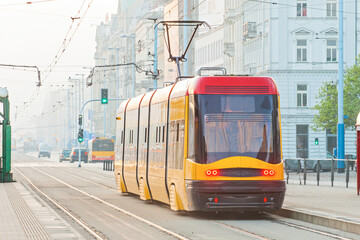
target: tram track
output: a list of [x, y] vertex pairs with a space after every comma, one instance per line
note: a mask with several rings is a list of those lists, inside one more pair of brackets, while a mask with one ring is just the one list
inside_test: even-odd
[[[271, 217], [270, 221], [274, 223], [280, 224], [310, 232], [317, 234], [335, 239], [342, 240], [352, 240], [349, 238], [347, 238], [327, 232], [308, 227], [293, 223], [283, 221], [274, 219], [275, 217], [270, 214], [265, 214]], [[233, 225], [218, 221], [212, 221], [215, 223], [233, 231], [238, 232], [246, 236], [260, 240], [269, 240], [273, 238], [268, 238], [250, 231], [248, 231]], [[107, 185], [92, 181], [83, 177], [71, 174], [69, 172], [51, 167], [49, 168], [51, 169], [60, 172], [62, 172], [70, 176], [78, 178], [95, 185], [110, 189], [112, 190], [117, 191], [117, 189]], [[41, 172], [44, 173], [40, 170], [36, 169], [36, 170]], [[181, 239], [187, 239], [185, 238], [178, 238]]]
[[232, 225], [227, 224], [223, 222], [215, 221], [213, 221], [213, 222], [233, 231], [238, 232], [242, 234], [258, 240], [270, 240], [270, 238], [267, 238], [263, 236], [259, 235], [249, 231], [247, 231], [238, 227], [236, 227]]
[[55, 200], [55, 199], [51, 197], [40, 189], [37, 185], [32, 182], [24, 173], [17, 168], [13, 168], [25, 179], [27, 180], [32, 187], [44, 197], [52, 203], [59, 209], [63, 212], [82, 227], [82, 228], [90, 234], [96, 239], [102, 240], [106, 240], [107, 238], [103, 235], [90, 226], [80, 218], [74, 214]]
[[315, 233], [324, 236], [340, 240], [352, 240], [349, 238], [347, 238], [337, 235], [323, 231], [300, 225], [283, 221], [279, 220], [274, 220], [274, 222], [280, 224], [288, 226], [299, 229]]
[[66, 171], [51, 167], [50, 168], [50, 169], [60, 172], [62, 172], [70, 176], [78, 178], [90, 183], [94, 184], [95, 185], [103, 187], [116, 191], [119, 191], [116, 188], [109, 186], [105, 184], [100, 183], [92, 181], [92, 180], [87, 179], [84, 177], [72, 174]]
[[[164, 233], [177, 239], [188, 240], [188, 238], [150, 221], [115, 205], [91, 194], [79, 189], [78, 188], [59, 179], [41, 170], [34, 167], [32, 169], [74, 190], [88, 197], [109, 207], [121, 213], [133, 218]], [[37, 191], [56, 206], [81, 226], [93, 236], [97, 239], [108, 239], [104, 236], [98, 234], [96, 230], [92, 228], [78, 217], [62, 206], [54, 199], [52, 197], [45, 193], [34, 183], [22, 172], [16, 168], [14, 169], [19, 172]], [[105, 187], [104, 185], [96, 183], [88, 179], [91, 183]]]
[[[80, 183], [74, 179], [78, 179], [96, 186], [106, 189], [117, 191], [116, 189], [108, 184], [110, 179], [114, 180], [110, 177], [102, 174], [90, 169], [85, 170], [90, 170], [89, 172], [82, 169], [76, 174], [72, 173], [65, 169], [60, 168], [60, 169], [53, 166], [36, 166], [36, 165], [31, 168], [43, 175], [53, 179], [53, 180], [66, 185], [73, 190], [105, 205], [114, 209], [123, 214], [134, 218], [139, 221], [155, 228], [166, 234], [178, 239], [189, 239], [193, 238], [191, 233], [178, 230], [175, 233], [172, 228], [159, 226], [171, 232], [169, 233], [153, 226], [153, 224], [160, 226], [155, 223], [149, 224], [136, 218], [133, 213], [127, 214], [129, 212], [121, 207], [122, 211], [118, 209], [120, 208], [96, 196], [89, 193], [90, 189], [86, 192], [74, 185], [70, 185], [74, 182]], [[227, 221], [235, 219], [233, 217], [225, 215], [225, 219], [217, 220], [206, 218], [215, 224], [226, 231], [240, 234], [241, 235], [250, 239], [278, 239], [268, 232], [251, 227], [247, 222], [244, 226], [241, 222], [235, 221]], [[341, 240], [356, 239], [352, 236], [343, 237], [343, 235], [337, 235], [338, 233], [331, 230], [323, 229], [318, 229], [317, 225], [306, 225], [289, 220], [278, 220], [276, 215], [268, 214], [269, 218], [267, 222], [276, 224], [280, 227], [282, 225], [290, 229], [292, 228], [296, 231], [303, 231], [315, 235], [321, 236], [326, 239], [337, 239]], [[82, 214], [78, 216], [64, 206], [58, 206], [60, 203], [50, 196], [47, 197], [41, 191], [40, 187], [33, 182], [26, 176], [28, 172], [20, 172], [21, 167], [15, 167], [14, 169], [19, 172], [33, 187], [37, 191], [62, 211], [87, 231], [86, 226], [100, 235], [96, 237], [89, 232], [96, 239], [108, 239], [103, 234], [92, 227], [87, 223], [79, 217], [80, 216], [85, 217]], [[85, 177], [88, 173], [90, 176], [97, 176], [91, 180]], [[149, 220], [139, 217], [142, 214], [138, 214], [138, 217], [150, 222]], [[86, 227], [82, 226], [78, 221], [82, 222]], [[174, 232], [177, 236], [170, 234]], [[73, 177], [72, 181], [68, 176]], [[68, 175], [65, 177], [60, 177], [63, 175]], [[52, 198], [52, 202], [48, 197]], [[68, 215], [65, 211], [69, 211]], [[32, 166], [26, 166], [27, 168]], [[101, 178], [105, 178], [102, 181]], [[83, 186], [83, 183], [79, 184]], [[65, 182], [62, 180], [66, 179]], [[70, 184], [66, 182], [71, 182]]]

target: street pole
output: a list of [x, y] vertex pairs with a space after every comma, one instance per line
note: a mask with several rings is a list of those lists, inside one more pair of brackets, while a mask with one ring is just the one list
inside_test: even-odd
[[[105, 138], [106, 136], [106, 104], [102, 104], [104, 105], [103, 107], [104, 111], [103, 126], [104, 130], [103, 128], [103, 134]], [[104, 87], [102, 88], [106, 88], [105, 74], [105, 70], [102, 72], [104, 72], [103, 75], [103, 85]], [[105, 65], [105, 58], [103, 58], [103, 65]]]
[[357, 49], [357, 45], [358, 43], [357, 44], [358, 39], [357, 32], [357, 21], [358, 17], [357, 19], [358, 9], [358, 0], [355, 0], [355, 65], [357, 65], [357, 56], [358, 58]]
[[158, 69], [158, 55], [157, 51], [158, 45], [158, 24], [155, 24], [154, 33], [154, 61], [153, 78], [153, 88], [156, 89], [157, 89], [157, 85]]
[[[187, 26], [184, 26], [184, 29], [183, 46], [184, 52], [188, 43], [188, 37]], [[188, 0], [184, 0], [184, 21], [187, 21], [188, 19], [187, 13], [188, 11]], [[182, 64], [184, 64], [184, 76], [188, 76], [188, 62], [186, 61]]]
[[[81, 88], [80, 90], [81, 83], [79, 78], [79, 89], [78, 87], [79, 93], [79, 99], [78, 106], [79, 112], [78, 116], [80, 114], [81, 104], [80, 99], [81, 101]], [[79, 154], [78, 163], [78, 167], [81, 167], [81, 142], [78, 141], [79, 149]], [[80, 125], [79, 130], [81, 127]]]
[[[135, 46], [136, 48], [135, 43], [135, 35], [131, 36], [131, 37], [133, 41], [133, 63], [136, 64], [136, 53], [135, 53], [136, 51]], [[134, 65], [133, 70], [133, 97], [135, 97], [135, 88], [136, 80], [135, 82], [136, 74], [136, 69]]]
[[[339, 0], [339, 48], [338, 75], [338, 130], [338, 154], [337, 158], [341, 160], [344, 159], [344, 146], [345, 148], [344, 134], [343, 107], [343, 0]], [[344, 161], [338, 161], [338, 173], [343, 173], [344, 171], [345, 166]]]

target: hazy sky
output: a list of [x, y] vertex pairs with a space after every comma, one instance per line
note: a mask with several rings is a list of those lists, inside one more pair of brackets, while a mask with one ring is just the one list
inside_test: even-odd
[[[27, 110], [22, 112], [24, 116], [38, 113], [42, 109], [43, 103], [43, 97], [45, 93], [55, 89], [54, 84], [63, 83], [71, 76], [72, 78], [77, 73], [88, 73], [88, 70], [83, 69], [84, 66], [94, 66], [93, 58], [96, 44], [95, 41], [95, 35], [96, 25], [104, 21], [107, 12], [110, 20], [111, 14], [116, 13], [117, 9], [118, 0], [53, 0], [48, 1], [34, 0], [32, 4], [25, 4], [30, 0], [0, 0], [0, 27], [1, 31], [0, 46], [0, 64], [34, 65], [38, 66], [43, 73], [53, 60], [62, 44], [72, 22], [71, 17], [75, 17], [84, 2], [79, 16], [83, 16], [90, 3], [92, 3], [78, 29], [63, 55], [56, 66], [45, 80], [43, 75], [44, 86], [40, 88], [40, 94]], [[0, 87], [7, 87], [9, 91], [13, 115], [15, 111], [15, 106], [23, 107], [25, 102], [29, 101], [36, 87], [37, 76], [35, 71], [29, 69], [25, 71], [22, 69], [16, 70], [9, 68], [0, 67]], [[76, 19], [73, 23], [71, 34], [80, 20]]]

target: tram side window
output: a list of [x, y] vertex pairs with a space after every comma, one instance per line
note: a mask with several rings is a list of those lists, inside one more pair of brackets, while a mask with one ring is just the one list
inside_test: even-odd
[[165, 141], [165, 126], [163, 126], [162, 142], [164, 143]]
[[190, 96], [189, 99], [189, 114], [188, 118], [189, 122], [188, 131], [188, 158], [194, 158], [195, 156], [195, 117], [194, 100], [194, 96]]
[[179, 123], [177, 123], [176, 137], [176, 142], [180, 141], [179, 140]]
[[158, 130], [159, 130], [158, 137], [159, 135], [158, 140], [160, 141], [158, 141], [160, 144], [161, 140], [161, 128], [159, 125]]
[[144, 143], [148, 142], [147, 141], [147, 128], [145, 128], [145, 132], [144, 137], [145, 135]]
[[184, 140], [185, 124], [185, 120], [183, 119], [177, 122], [176, 136], [176, 140], [175, 167], [177, 169], [183, 169], [184, 150]]
[[156, 144], [158, 141], [158, 127], [156, 127]]
[[169, 146], [169, 150], [168, 167], [171, 169], [183, 169], [184, 149], [184, 137], [185, 123], [185, 119], [180, 119], [182, 120], [175, 120], [170, 122], [169, 129], [169, 135], [168, 140]]

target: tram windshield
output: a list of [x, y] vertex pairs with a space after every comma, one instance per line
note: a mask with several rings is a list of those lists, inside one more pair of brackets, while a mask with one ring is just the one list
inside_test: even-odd
[[93, 143], [92, 151], [114, 151], [114, 142], [110, 139], [95, 139]]
[[[279, 125], [278, 100], [277, 96], [273, 95], [196, 95], [191, 97], [190, 102], [189, 121], [189, 157], [195, 158], [196, 162], [203, 163], [209, 163], [217, 161], [224, 158], [236, 156], [246, 156], [256, 158], [271, 163], [281, 163]], [[192, 136], [191, 132], [196, 133]]]

